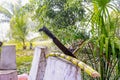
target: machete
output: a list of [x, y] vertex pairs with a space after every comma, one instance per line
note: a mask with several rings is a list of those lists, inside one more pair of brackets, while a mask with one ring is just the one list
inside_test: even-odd
[[60, 50], [65, 54], [73, 57], [76, 58], [72, 53], [72, 52], [67, 49], [55, 36], [44, 26], [43, 28], [39, 29], [39, 32], [43, 31], [45, 33], [49, 36]]

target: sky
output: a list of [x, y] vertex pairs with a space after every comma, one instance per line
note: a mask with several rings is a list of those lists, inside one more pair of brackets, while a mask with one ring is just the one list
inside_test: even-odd
[[[6, 40], [7, 41], [10, 39], [6, 37], [9, 35], [7, 35], [10, 29], [10, 27], [9, 23], [0, 23], [0, 41]], [[12, 2], [13, 4], [17, 4], [17, 1], [16, 3], [17, 0], [0, 0], [0, 5], [6, 7], [4, 8], [8, 8], [8, 6], [3, 3], [7, 2], [9, 3]], [[22, 1], [22, 5], [26, 5], [24, 4], [28, 3], [28, 0], [20, 0]], [[2, 18], [3, 17], [0, 13], [0, 18]]]
[[[0, 0], [0, 4], [4, 4], [4, 2], [11, 2], [15, 4], [16, 4], [18, 0]], [[22, 1], [22, 5], [23, 5], [29, 1], [27, 0], [20, 0]]]

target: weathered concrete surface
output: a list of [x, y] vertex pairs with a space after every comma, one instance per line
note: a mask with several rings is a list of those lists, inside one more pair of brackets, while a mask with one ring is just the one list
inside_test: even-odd
[[29, 76], [29, 80], [43, 80], [44, 75], [46, 66], [46, 61], [45, 54], [47, 50], [46, 47], [37, 47], [35, 48], [34, 57], [32, 63], [32, 65]]
[[0, 80], [18, 80], [17, 75], [17, 71], [15, 70], [0, 70]]
[[32, 65], [29, 76], [29, 80], [82, 80], [81, 77], [80, 71], [78, 67], [77, 67], [71, 63], [63, 59], [58, 58], [54, 57], [50, 57], [47, 59], [45, 58], [45, 54], [49, 53], [48, 52], [48, 50], [44, 47], [36, 47], [35, 49], [34, 56], [33, 60]]
[[73, 65], [70, 63], [62, 59], [53, 57], [49, 57], [47, 60], [47, 64], [45, 73], [44, 78], [43, 80], [82, 80], [81, 77], [80, 70], [74, 65]]
[[2, 46], [1, 56], [0, 57], [1, 57], [0, 60], [0, 69], [11, 70], [17, 69], [16, 68], [16, 53], [15, 46], [13, 45], [9, 45], [7, 46]]

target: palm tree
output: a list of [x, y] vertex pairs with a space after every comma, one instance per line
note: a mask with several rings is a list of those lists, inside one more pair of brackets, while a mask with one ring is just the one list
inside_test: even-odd
[[19, 13], [13, 17], [12, 18], [10, 22], [11, 30], [12, 35], [13, 39], [15, 39], [17, 41], [22, 42], [23, 48], [24, 49], [26, 49], [26, 39], [27, 41], [26, 37], [28, 34], [27, 21], [27, 15], [19, 14]]
[[[1, 24], [3, 22], [10, 22], [10, 20], [15, 13], [20, 9], [22, 5], [21, 4], [21, 0], [16, 0], [16, 3], [10, 2], [11, 3], [5, 2], [4, 2], [4, 5], [2, 5], [0, 5], [0, 14], [4, 15], [4, 18], [0, 19]], [[6, 5], [8, 6], [6, 7], [7, 6], [3, 6]]]
[[[0, 23], [4, 23], [5, 22], [6, 23], [7, 21], [7, 24], [10, 24], [10, 29], [11, 27], [11, 26], [10, 22], [12, 18], [12, 16], [13, 18], [15, 14], [16, 15], [18, 13], [22, 6], [22, 4], [21, 0], [17, 0], [14, 2], [15, 1], [11, 2], [13, 1], [5, 2], [7, 1], [2, 2], [5, 4], [0, 5], [0, 15], [4, 16], [0, 18]], [[7, 32], [8, 35], [6, 36], [10, 38], [8, 39], [12, 39], [12, 34], [10, 32], [11, 31]]]

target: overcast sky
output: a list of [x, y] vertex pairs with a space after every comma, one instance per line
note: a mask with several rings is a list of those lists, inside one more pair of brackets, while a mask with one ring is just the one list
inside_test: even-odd
[[[7, 3], [11, 2], [15, 4], [16, 4], [18, 0], [0, 0], [0, 5], [3, 4], [5, 3], [3, 2], [9, 2]], [[27, 0], [21, 0], [23, 5], [29, 1]]]
[[[7, 34], [9, 31], [10, 28], [9, 25], [10, 27], [9, 23], [0, 23], [0, 41], [7, 40], [8, 40], [7, 35]], [[12, 1], [13, 4], [17, 4], [17, 1], [16, 3], [17, 0], [0, 0], [0, 5], [1, 5], [8, 9], [8, 6], [4, 4], [7, 2], [7, 3], [11, 3]], [[26, 5], [24, 4], [28, 2], [28, 0], [20, 0], [22, 1], [22, 5]], [[2, 18], [2, 15], [0, 13], [0, 18]]]

